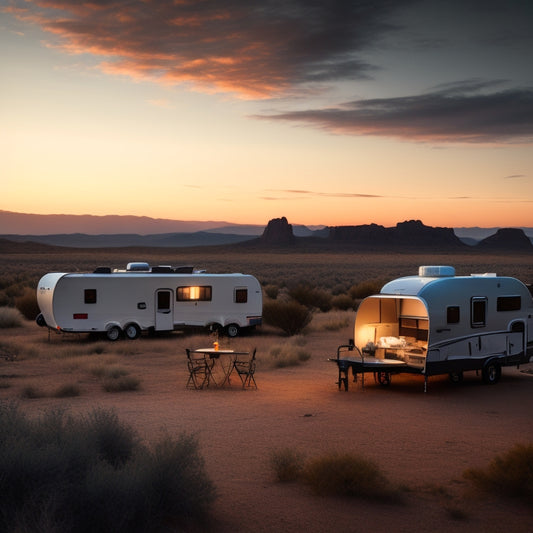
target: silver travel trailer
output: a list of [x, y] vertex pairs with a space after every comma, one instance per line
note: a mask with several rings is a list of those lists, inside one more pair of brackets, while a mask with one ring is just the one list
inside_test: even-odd
[[356, 314], [353, 341], [338, 348], [336, 360], [339, 368], [339, 388], [348, 388], [348, 372], [351, 367], [354, 376], [364, 373], [373, 372], [380, 384], [389, 384], [391, 374], [408, 373], [425, 375], [425, 389], [428, 375], [449, 374], [453, 382], [462, 380], [463, 372], [472, 370], [481, 371], [484, 382], [492, 384], [499, 380], [502, 366], [516, 366], [533, 361], [533, 298], [527, 286], [515, 278], [498, 276], [494, 274], [473, 274], [469, 276], [455, 276], [455, 268], [447, 266], [421, 266], [418, 275], [399, 278], [384, 285], [379, 294], [368, 297], [361, 302]]
[[109, 340], [115, 340], [123, 336], [134, 340], [144, 331], [169, 331], [191, 327], [208, 327], [225, 332], [230, 337], [237, 336], [241, 330], [252, 328], [262, 323], [262, 293], [260, 285], [255, 277], [236, 273], [226, 274], [210, 274], [187, 267], [155, 266], [151, 267], [146, 263], [130, 263], [125, 270], [112, 270], [106, 267], [99, 267], [94, 273], [48, 273], [39, 280], [37, 291], [37, 300], [41, 313], [37, 318], [37, 324], [62, 332], [104, 332]]

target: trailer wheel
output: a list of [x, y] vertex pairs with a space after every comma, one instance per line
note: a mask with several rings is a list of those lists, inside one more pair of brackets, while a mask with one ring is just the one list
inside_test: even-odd
[[115, 341], [119, 339], [121, 335], [121, 331], [119, 327], [117, 326], [112, 326], [106, 331], [106, 335], [107, 339], [111, 341]]
[[216, 323], [213, 323], [209, 325], [209, 330], [213, 333], [219, 335], [223, 333], [223, 328], [220, 324]]
[[457, 384], [461, 383], [463, 380], [463, 372], [461, 371], [457, 371], [459, 372], [450, 372], [449, 374], [449, 378], [452, 383]]
[[226, 333], [228, 336], [229, 337], [237, 337], [239, 334], [239, 330], [240, 332], [239, 326], [236, 324], [231, 324], [226, 327]]
[[39, 313], [37, 317], [36, 316], [36, 321], [37, 325], [41, 327], [45, 327], [47, 325], [43, 315], [42, 313]]
[[374, 374], [375, 380], [382, 386], [389, 386], [391, 381], [390, 374], [389, 372], [388, 372], [379, 371]]
[[491, 385], [496, 384], [499, 380], [501, 376], [501, 367], [497, 362], [493, 361], [489, 361], [484, 365], [482, 372], [482, 378], [485, 383]]
[[138, 338], [140, 336], [141, 332], [140, 327], [133, 323], [132, 324], [128, 324], [124, 329], [124, 333], [127, 339], [134, 340]]

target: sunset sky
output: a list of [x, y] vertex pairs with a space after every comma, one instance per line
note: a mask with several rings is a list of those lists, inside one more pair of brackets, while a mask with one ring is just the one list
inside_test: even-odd
[[432, 226], [533, 226], [533, 2], [526, 0], [384, 0], [370, 1], [218, 0], [132, 1], [0, 0], [0, 210], [45, 214], [139, 215], [182, 220], [210, 220], [259, 224], [284, 215], [293, 224], [353, 225], [375, 223], [389, 226], [413, 218]]

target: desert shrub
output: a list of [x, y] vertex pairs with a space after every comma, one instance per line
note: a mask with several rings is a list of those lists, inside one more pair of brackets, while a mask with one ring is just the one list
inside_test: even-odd
[[74, 418], [66, 416], [64, 411], [51, 411], [31, 421], [13, 404], [0, 404], [0, 510], [0, 530], [8, 532], [23, 531], [54, 531], [87, 533], [97, 531], [130, 532], [177, 530], [201, 522], [209, 513], [210, 507], [216, 495], [214, 487], [204, 470], [204, 462], [198, 452], [198, 444], [193, 436], [183, 434], [176, 441], [166, 437], [151, 448], [143, 445], [134, 430], [119, 421], [113, 411], [97, 410], [85, 417]]
[[275, 368], [281, 368], [298, 365], [310, 359], [311, 355], [303, 346], [299, 345], [298, 339], [293, 342], [290, 342], [279, 345], [275, 345], [271, 347], [268, 353], [270, 358], [270, 364]]
[[99, 457], [104, 459], [108, 463], [115, 467], [125, 464], [128, 460], [132, 458], [136, 447], [139, 443], [139, 439], [134, 431], [130, 426], [120, 423], [118, 417], [115, 412], [101, 408], [97, 408], [92, 411], [82, 421], [87, 436], [91, 441], [90, 446], [96, 450]]
[[348, 292], [352, 299], [355, 300], [362, 299], [375, 294], [379, 293], [381, 289], [384, 284], [384, 282], [380, 280], [368, 280], [356, 284], [351, 287]]
[[56, 389], [52, 395], [53, 397], [60, 398], [76, 397], [80, 395], [80, 389], [78, 385], [74, 384], [68, 384], [61, 386], [57, 389]]
[[106, 376], [107, 369], [106, 365], [102, 364], [97, 364], [99, 365], [92, 365], [89, 370], [90, 373], [94, 376], [100, 378], [102, 378]]
[[0, 357], [8, 360], [12, 360], [16, 359], [19, 355], [20, 349], [16, 344], [10, 342], [0, 341]]
[[331, 309], [332, 294], [323, 289], [322, 289], [303, 284], [299, 284], [289, 290], [289, 296], [297, 302], [310, 308], [317, 308], [324, 312], [325, 312]]
[[464, 472], [464, 477], [471, 480], [477, 487], [487, 491], [501, 494], [507, 496], [521, 498], [533, 505], [533, 444], [517, 444], [506, 453], [493, 459], [486, 469], [469, 469]]
[[99, 342], [89, 346], [87, 353], [90, 354], [95, 354], [99, 355], [103, 354], [106, 350], [107, 347], [105, 343]]
[[461, 507], [456, 504], [451, 504], [449, 503], [445, 505], [445, 509], [449, 517], [454, 520], [459, 521], [465, 521], [469, 519], [469, 514]]
[[333, 296], [331, 301], [331, 305], [333, 309], [341, 310], [345, 310], [354, 309], [356, 305], [355, 302], [350, 295], [346, 294], [338, 294], [340, 295]]
[[311, 321], [312, 317], [312, 312], [306, 306], [294, 301], [279, 301], [264, 302], [263, 306], [263, 319], [265, 323], [280, 329], [290, 336], [300, 333]]
[[18, 327], [22, 327], [24, 319], [22, 314], [17, 308], [9, 307], [0, 307], [0, 328], [4, 329]]
[[304, 462], [304, 456], [299, 452], [291, 448], [283, 448], [285, 449], [274, 450], [271, 452], [270, 459], [270, 464], [274, 471], [276, 480], [280, 482], [292, 482], [299, 479], [303, 470]]
[[277, 298], [279, 294], [279, 287], [276, 285], [269, 284], [271, 285], [265, 285], [263, 289], [266, 296], [269, 298], [273, 300], [277, 299]]
[[359, 497], [377, 499], [384, 501], [399, 501], [399, 491], [393, 488], [391, 484], [374, 462], [361, 456], [347, 453], [345, 454], [331, 454], [312, 459], [305, 466], [303, 474], [305, 481], [317, 495], [326, 496], [338, 496]]
[[104, 380], [103, 385], [103, 389], [107, 392], [121, 392], [134, 391], [139, 390], [140, 386], [140, 380], [132, 376], [121, 376], [117, 377], [110, 377]]
[[32, 385], [28, 385], [23, 388], [21, 392], [21, 398], [28, 399], [35, 399], [42, 398], [46, 396], [45, 392], [38, 388]]
[[18, 310], [24, 315], [24, 317], [30, 320], [34, 320], [40, 312], [39, 305], [38, 307], [37, 300], [36, 291], [29, 287], [25, 287], [23, 294], [15, 299], [15, 305]]
[[124, 377], [128, 375], [128, 371], [125, 369], [117, 365], [113, 365], [113, 366], [106, 367], [105, 370], [104, 376], [111, 379], [118, 379]]

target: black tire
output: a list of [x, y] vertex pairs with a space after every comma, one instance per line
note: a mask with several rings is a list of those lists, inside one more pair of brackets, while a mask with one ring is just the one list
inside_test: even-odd
[[209, 325], [209, 330], [213, 333], [219, 335], [223, 333], [223, 328], [220, 324], [216, 323], [213, 323]]
[[42, 327], [46, 327], [47, 325], [43, 315], [42, 314], [40, 312], [36, 318], [36, 322], [38, 326]]
[[463, 380], [463, 372], [461, 371], [457, 371], [459, 372], [450, 372], [449, 374], [449, 378], [452, 383], [457, 384], [461, 383]]
[[126, 338], [130, 340], [134, 340], [138, 338], [142, 332], [137, 324], [132, 323], [127, 325], [124, 329], [124, 334]]
[[389, 386], [391, 381], [390, 374], [389, 372], [387, 372], [379, 371], [375, 373], [376, 381], [382, 386]]
[[226, 332], [227, 336], [231, 338], [236, 337], [239, 335], [240, 329], [238, 325], [236, 324], [231, 324], [226, 327]]
[[117, 341], [121, 336], [121, 329], [117, 326], [111, 326], [106, 332], [106, 338], [110, 341]]
[[482, 372], [482, 376], [483, 382], [487, 384], [492, 385], [496, 384], [500, 380], [501, 374], [501, 368], [499, 364], [495, 361], [488, 361], [483, 368]]

